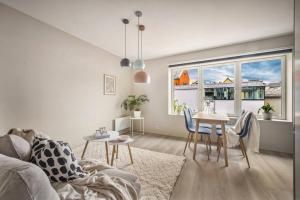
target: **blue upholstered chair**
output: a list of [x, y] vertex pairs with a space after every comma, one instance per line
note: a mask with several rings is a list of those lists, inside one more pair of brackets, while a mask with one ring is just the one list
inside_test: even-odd
[[[251, 129], [252, 122], [251, 121], [252, 113], [250, 113], [246, 118], [244, 124], [240, 133], [237, 133], [238, 136], [239, 134], [239, 138], [240, 148], [244, 157], [246, 157], [246, 159], [249, 169], [250, 167], [250, 165], [248, 157], [245, 146], [243, 141], [243, 137], [244, 139], [250, 133]], [[218, 135], [218, 141], [217, 139], [218, 146], [217, 150], [218, 152], [217, 162], [219, 159], [220, 151], [222, 146], [223, 146], [221, 135]]]
[[[187, 144], [191, 141], [195, 132], [195, 127], [196, 127], [193, 119], [192, 118], [191, 110], [187, 109], [184, 110], [185, 124], [186, 128], [188, 132], [188, 136], [186, 142], [183, 154], [185, 154], [186, 148], [187, 148]], [[205, 135], [205, 141], [208, 158], [209, 160], [209, 155], [208, 144], [209, 146], [211, 151], [210, 143], [211, 139], [210, 141], [211, 128], [205, 127], [206, 126], [201, 126], [201, 123], [199, 126], [198, 133], [201, 134]]]

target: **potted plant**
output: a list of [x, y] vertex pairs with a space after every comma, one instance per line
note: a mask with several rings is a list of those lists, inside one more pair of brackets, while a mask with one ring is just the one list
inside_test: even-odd
[[134, 110], [134, 116], [135, 118], [139, 118], [141, 116], [141, 112], [140, 108], [145, 102], [149, 102], [149, 100], [147, 96], [145, 95], [141, 95], [137, 97], [135, 96], [137, 95], [129, 95], [127, 99], [126, 99], [122, 102], [121, 107], [122, 107], [126, 110], [130, 110], [130, 111]]
[[181, 104], [179, 103], [177, 99], [176, 98], [173, 102], [173, 111], [178, 114], [181, 114], [184, 110], [184, 109], [188, 108], [187, 107], [185, 103]]
[[263, 111], [263, 119], [266, 120], [271, 120], [272, 118], [272, 110], [274, 113], [274, 110], [272, 106], [268, 103], [267, 103], [264, 105], [260, 108], [259, 107], [258, 114], [262, 109]]

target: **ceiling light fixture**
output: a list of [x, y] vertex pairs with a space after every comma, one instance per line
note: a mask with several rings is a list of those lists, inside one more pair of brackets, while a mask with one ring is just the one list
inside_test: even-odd
[[125, 52], [124, 50], [125, 54], [124, 52], [125, 56], [124, 57], [120, 62], [121, 67], [130, 67], [130, 61], [126, 56], [126, 50], [127, 46], [126, 39], [126, 25], [129, 24], [129, 20], [125, 18], [123, 19], [122, 20], [123, 24], [124, 22], [125, 28], [125, 44], [124, 46], [125, 50], [124, 48]]

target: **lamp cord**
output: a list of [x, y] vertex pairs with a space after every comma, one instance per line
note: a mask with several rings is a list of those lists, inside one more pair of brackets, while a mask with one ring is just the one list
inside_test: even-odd
[[126, 51], [127, 45], [126, 36], [127, 38], [126, 31], [126, 23], [125, 25], [125, 50], [124, 48], [125, 56], [126, 59]]
[[144, 31], [141, 31], [141, 51], [140, 49], [141, 55], [141, 61], [143, 59], [142, 52], [142, 41], [143, 43], [142, 36], [142, 32]]
[[140, 23], [139, 20], [139, 16], [138, 19], [138, 60], [140, 57], [140, 53], [139, 49], [140, 45], [140, 41], [139, 37], [140, 33], [139, 27]]

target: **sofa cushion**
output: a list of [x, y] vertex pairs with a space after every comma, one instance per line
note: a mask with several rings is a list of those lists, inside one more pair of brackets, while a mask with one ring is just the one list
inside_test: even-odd
[[29, 161], [31, 152], [31, 147], [29, 143], [24, 139], [23, 138], [16, 135], [7, 135], [0, 137], [0, 152], [1, 154], [15, 158], [17, 158], [25, 161]]
[[35, 138], [32, 148], [32, 152], [30, 161], [35, 164], [39, 166], [47, 175], [52, 182], [64, 182], [83, 177], [86, 175], [83, 171], [72, 151], [68, 144], [63, 142], [59, 141], [50, 140], [45, 138]]
[[35, 165], [31, 163], [27, 162], [0, 154], [0, 199], [19, 200], [37, 200], [41, 199], [46, 200], [57, 200], [59, 199], [58, 195], [51, 185], [47, 177], [40, 168]]
[[16, 135], [21, 137], [27, 141], [28, 141], [30, 145], [33, 145], [33, 141], [35, 137], [45, 138], [50, 139], [50, 137], [36, 130], [32, 129], [23, 129], [17, 128], [13, 128], [9, 130], [7, 134], [10, 135]]

